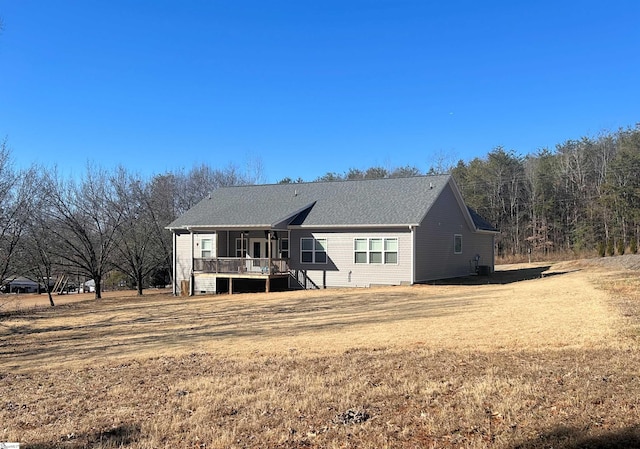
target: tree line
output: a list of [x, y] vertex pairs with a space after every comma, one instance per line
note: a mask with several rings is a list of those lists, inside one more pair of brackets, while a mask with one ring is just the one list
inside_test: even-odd
[[547, 255], [558, 252], [577, 254], [585, 254], [596, 251], [601, 255], [623, 254], [627, 251], [636, 252], [640, 233], [640, 124], [634, 128], [623, 129], [593, 138], [586, 137], [558, 144], [554, 150], [543, 149], [523, 157], [499, 147], [493, 150], [484, 158], [477, 158], [467, 163], [460, 161], [451, 171], [457, 182], [467, 203], [494, 224], [501, 232], [497, 239], [498, 256], [517, 255], [532, 253]]
[[[171, 283], [172, 265], [172, 235], [164, 228], [171, 222], [215, 189], [224, 186], [256, 183], [262, 177], [261, 173], [244, 172], [231, 165], [223, 169], [213, 169], [206, 165], [197, 166], [188, 171], [180, 170], [145, 178], [121, 167], [110, 170], [89, 166], [80, 178], [64, 177], [55, 170], [47, 170], [37, 166], [21, 170], [14, 169], [6, 141], [0, 144], [0, 281], [8, 282], [19, 274], [49, 287], [53, 280], [66, 276], [76, 283], [78, 279], [95, 281], [95, 298], [101, 298], [105, 277], [120, 272], [127, 285], [136, 287], [139, 295], [149, 285], [166, 285]], [[50, 304], [54, 305], [51, 289], [47, 288]]]
[[[597, 252], [601, 255], [622, 254], [626, 251], [637, 252], [640, 235], [640, 124], [635, 127], [603, 133], [596, 137], [587, 137], [558, 144], [553, 150], [546, 148], [524, 156], [502, 147], [494, 148], [485, 156], [451, 165], [445, 163], [446, 157], [439, 156], [437, 162], [425, 173], [413, 166], [390, 169], [375, 167], [362, 170], [351, 169], [342, 174], [329, 172], [314, 181], [333, 181], [451, 173], [459, 186], [466, 203], [493, 224], [501, 233], [496, 237], [497, 255], [502, 257], [535, 254], [543, 257], [556, 253], [577, 255]], [[294, 182], [289, 177], [280, 181], [284, 183]]]
[[[13, 166], [10, 152], [5, 141], [0, 144], [0, 283], [16, 275], [26, 276], [48, 287], [52, 279], [68, 276], [95, 280], [95, 296], [100, 299], [104, 278], [114, 272], [120, 273], [129, 285], [135, 286], [140, 294], [145, 286], [171, 284], [172, 252], [171, 234], [164, 227], [218, 187], [258, 183], [262, 181], [261, 165], [245, 172], [232, 165], [218, 170], [205, 165], [155, 175], [145, 178], [123, 167], [108, 170], [89, 166], [79, 178], [63, 177], [58, 171], [35, 166], [17, 171]], [[415, 167], [351, 169], [344, 173], [329, 172], [313, 180], [319, 182], [452, 173], [467, 203], [502, 232], [496, 237], [497, 255], [505, 257], [532, 254], [544, 257], [557, 253], [610, 255], [636, 252], [640, 235], [640, 130], [639, 126], [570, 141], [523, 156], [501, 147], [494, 148], [485, 156], [447, 166], [440, 161], [425, 173]], [[304, 182], [300, 179], [284, 178], [281, 183]]]

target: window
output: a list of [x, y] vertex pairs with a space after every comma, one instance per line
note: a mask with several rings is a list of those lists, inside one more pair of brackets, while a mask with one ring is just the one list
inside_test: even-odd
[[354, 262], [357, 264], [398, 264], [398, 238], [356, 238], [354, 241]]
[[289, 258], [289, 240], [285, 238], [281, 239], [280, 240], [280, 257], [283, 258]]
[[462, 254], [462, 235], [458, 234], [454, 234], [454, 254]]
[[355, 262], [357, 264], [366, 264], [368, 259], [367, 254], [367, 239], [358, 238], [354, 240]]
[[237, 238], [236, 239], [236, 256], [234, 257], [242, 258], [246, 258], [247, 255], [248, 239], [244, 238], [243, 239]]
[[327, 262], [327, 255], [326, 251], [327, 245], [327, 239], [301, 238], [301, 263], [310, 263], [323, 264]]
[[212, 258], [212, 239], [202, 239], [201, 242], [201, 258], [205, 259], [210, 258]]
[[369, 240], [369, 263], [378, 264], [382, 263], [382, 239], [377, 238], [373, 238]]
[[398, 264], [398, 241], [396, 238], [384, 239], [384, 264]]

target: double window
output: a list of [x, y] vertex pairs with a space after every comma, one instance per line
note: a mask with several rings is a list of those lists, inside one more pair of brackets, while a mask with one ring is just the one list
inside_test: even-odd
[[301, 262], [306, 263], [323, 264], [327, 263], [327, 239], [305, 238], [301, 238]]
[[354, 262], [357, 264], [397, 264], [398, 260], [398, 238], [356, 238], [354, 241]]

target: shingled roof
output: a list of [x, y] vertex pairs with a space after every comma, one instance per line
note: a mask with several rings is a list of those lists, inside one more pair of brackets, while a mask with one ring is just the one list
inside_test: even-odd
[[450, 174], [404, 178], [285, 184], [240, 186], [219, 188], [169, 225], [168, 229], [177, 230], [195, 228], [219, 229], [226, 228], [264, 228], [283, 229], [290, 224], [309, 227], [391, 226], [418, 225], [422, 220], [440, 193], [451, 180]]

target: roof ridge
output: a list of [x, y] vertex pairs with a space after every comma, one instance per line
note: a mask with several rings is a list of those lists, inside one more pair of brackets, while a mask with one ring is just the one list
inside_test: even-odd
[[429, 178], [450, 177], [453, 175], [449, 174], [425, 174], [421, 175], [398, 177], [370, 178], [356, 179], [340, 179], [328, 181], [308, 181], [302, 182], [280, 183], [250, 184], [241, 184], [218, 187], [216, 190], [221, 189], [225, 189], [249, 187], [260, 187], [283, 186], [298, 186], [307, 185], [330, 184], [337, 184], [355, 182], [361, 183], [379, 181], [403, 180], [410, 179]]

